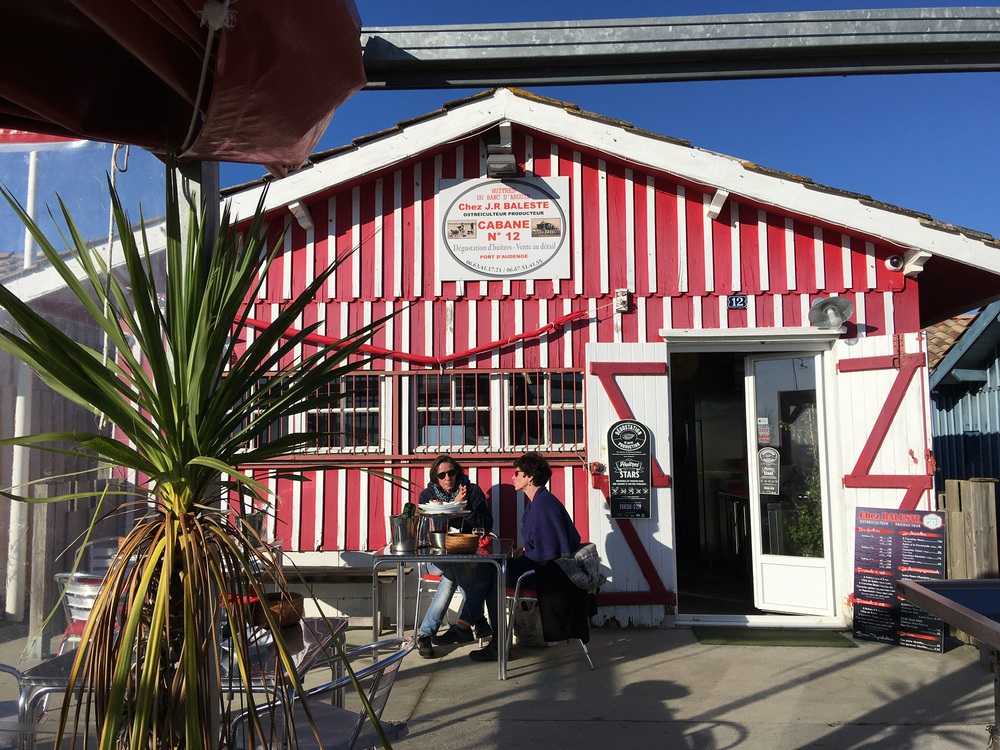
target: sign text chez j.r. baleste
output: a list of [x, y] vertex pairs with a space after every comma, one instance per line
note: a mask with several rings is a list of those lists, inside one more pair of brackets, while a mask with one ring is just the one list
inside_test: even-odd
[[441, 281], [463, 281], [501, 279], [569, 279], [570, 266], [568, 177], [524, 177], [502, 179], [440, 180], [438, 186], [438, 229], [437, 278]]

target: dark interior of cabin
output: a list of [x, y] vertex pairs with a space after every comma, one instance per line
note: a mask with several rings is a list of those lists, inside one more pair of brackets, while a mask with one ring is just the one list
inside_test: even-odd
[[744, 354], [727, 352], [674, 353], [670, 358], [675, 514], [678, 575], [678, 615], [760, 614], [754, 607], [751, 572], [746, 435], [746, 402], [744, 384]]

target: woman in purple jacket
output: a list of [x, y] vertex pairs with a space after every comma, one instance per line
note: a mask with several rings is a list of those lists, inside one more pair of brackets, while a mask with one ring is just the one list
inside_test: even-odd
[[[529, 502], [523, 514], [521, 533], [524, 546], [513, 552], [513, 558], [507, 565], [508, 585], [512, 586], [519, 576], [529, 570], [536, 570], [550, 560], [563, 556], [573, 556], [581, 546], [581, 537], [562, 502], [545, 487], [552, 475], [551, 467], [541, 455], [533, 452], [525, 454], [514, 462], [513, 487], [523, 493]], [[476, 574], [478, 584], [473, 592], [467, 592], [466, 605], [473, 608], [482, 606], [479, 602], [480, 595], [484, 600], [493, 631], [497, 633], [496, 590], [496, 576], [485, 566], [475, 566], [482, 570]], [[495, 661], [498, 657], [497, 645], [493, 639], [486, 648], [471, 653], [470, 658], [479, 661]]]

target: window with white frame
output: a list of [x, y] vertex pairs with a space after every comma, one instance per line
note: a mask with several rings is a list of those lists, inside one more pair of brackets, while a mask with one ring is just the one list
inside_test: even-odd
[[485, 373], [413, 375], [413, 390], [414, 420], [413, 426], [414, 446], [418, 451], [455, 451], [490, 447], [491, 376]]
[[507, 376], [506, 421], [506, 435], [505, 448], [512, 450], [571, 450], [584, 448], [583, 387], [583, 373], [570, 371], [566, 372], [531, 372], [513, 373]]
[[306, 431], [324, 433], [316, 451], [332, 453], [418, 453], [512, 451], [579, 451], [585, 447], [583, 373], [579, 371], [525, 371], [477, 370], [445, 373], [397, 372], [354, 374], [333, 381], [317, 396], [329, 402], [277, 424], [261, 439], [265, 442], [288, 433]]
[[323, 433], [325, 437], [316, 444], [319, 451], [324, 449], [362, 451], [378, 451], [381, 445], [380, 425], [381, 375], [347, 375], [332, 381], [317, 396], [337, 398], [321, 408], [309, 410], [298, 418], [303, 419], [305, 431]]

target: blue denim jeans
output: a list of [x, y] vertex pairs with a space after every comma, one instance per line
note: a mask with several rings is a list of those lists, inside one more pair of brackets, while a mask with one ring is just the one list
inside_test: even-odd
[[434, 596], [418, 629], [419, 634], [431, 636], [436, 634], [446, 616], [456, 588], [460, 588], [465, 600], [460, 618], [473, 624], [482, 612], [482, 598], [479, 599], [479, 611], [467, 620], [465, 614], [469, 598], [468, 593], [471, 587], [479, 585], [474, 575], [475, 564], [443, 564], [439, 566], [429, 565], [429, 572], [441, 574], [441, 578]]

